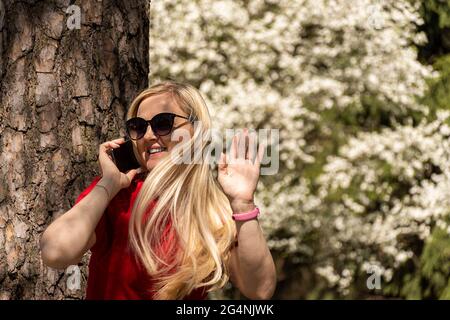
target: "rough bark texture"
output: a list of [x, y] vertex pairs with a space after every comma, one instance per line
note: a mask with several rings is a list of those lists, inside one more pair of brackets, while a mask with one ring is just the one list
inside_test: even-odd
[[[77, 196], [99, 172], [97, 163], [98, 145], [106, 140], [124, 135], [123, 123], [127, 107], [136, 93], [147, 86], [148, 68], [148, 0], [84, 0], [80, 1], [58, 0], [35, 1], [0, 0], [0, 168], [0, 299], [46, 299], [83, 298], [86, 286], [88, 254], [79, 265], [81, 272], [81, 289], [71, 290], [68, 284], [77, 274], [68, 275], [68, 270], [58, 271], [44, 266], [40, 258], [39, 238], [49, 223], [72, 207]], [[70, 30], [67, 22], [72, 13], [66, 13], [67, 8], [74, 4], [81, 8], [81, 28]]]

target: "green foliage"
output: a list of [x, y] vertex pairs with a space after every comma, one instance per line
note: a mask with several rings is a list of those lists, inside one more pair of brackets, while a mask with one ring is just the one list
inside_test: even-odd
[[386, 296], [394, 296], [412, 300], [423, 299], [450, 299], [450, 235], [444, 230], [440, 228], [435, 228], [431, 236], [426, 242], [421, 255], [419, 259], [413, 262], [409, 262], [402, 267], [392, 281], [383, 287], [383, 294]]
[[[418, 30], [426, 33], [428, 41], [423, 46], [419, 46], [419, 56], [421, 61], [428, 64], [433, 63], [438, 58], [443, 55], [450, 53], [450, 0], [425, 0], [420, 2], [421, 4], [421, 15], [425, 23]], [[410, 0], [414, 1], [418, 2], [418, 0]]]
[[[450, 299], [450, 236], [446, 231], [436, 227], [431, 236], [425, 244], [419, 260], [414, 261], [407, 264], [398, 270], [397, 275], [383, 289], [383, 294], [387, 296], [400, 297], [413, 300], [420, 299]], [[450, 109], [450, 55], [443, 55], [437, 59], [433, 66], [436, 71], [439, 72], [439, 76], [433, 79], [428, 79], [428, 91], [421, 102], [429, 107], [430, 111], [430, 117], [434, 118], [436, 111]]]
[[439, 77], [432, 79], [428, 80], [429, 90], [427, 94], [424, 98], [423, 102], [430, 107], [431, 115], [434, 115], [435, 111], [441, 109], [450, 109], [450, 54], [441, 57], [436, 61], [434, 65], [434, 69], [439, 72]]
[[436, 228], [430, 240], [426, 244], [422, 255], [420, 259], [420, 265], [421, 275], [424, 280], [423, 283], [427, 285], [423, 290], [423, 298], [433, 298], [448, 299], [450, 291], [450, 235], [446, 231], [439, 228]]
[[450, 27], [450, 0], [424, 0], [423, 3], [424, 8], [428, 13], [429, 14], [433, 14], [437, 15], [439, 23], [439, 27], [441, 28]]

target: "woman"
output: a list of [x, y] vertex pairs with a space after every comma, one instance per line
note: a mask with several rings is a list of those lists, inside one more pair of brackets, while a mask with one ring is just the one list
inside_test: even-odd
[[[273, 294], [276, 282], [274, 263], [257, 219], [258, 209], [254, 206], [253, 198], [258, 180], [263, 147], [256, 152], [256, 138], [245, 129], [244, 133], [234, 136], [229, 156], [222, 153], [216, 180], [207, 161], [188, 163], [176, 162], [181, 156], [175, 147], [194, 145], [212, 127], [207, 107], [199, 92], [192, 86], [169, 81], [152, 86], [140, 93], [131, 104], [127, 114], [127, 133], [132, 140], [135, 156], [142, 167], [123, 173], [118, 170], [108, 152], [124, 143], [123, 138], [105, 142], [99, 147], [99, 162], [101, 173], [80, 195], [71, 209], [52, 223], [46, 230], [41, 238], [42, 259], [46, 265], [59, 269], [78, 263], [87, 251], [91, 251], [86, 299], [205, 299], [207, 292], [222, 287], [229, 279], [249, 299], [269, 299]], [[181, 132], [188, 133], [187, 141], [172, 141], [171, 136]], [[201, 142], [201, 151], [207, 147], [208, 141]], [[237, 152], [244, 142], [246, 147], [243, 153]], [[202, 126], [194, 126], [194, 121], [199, 121]]]

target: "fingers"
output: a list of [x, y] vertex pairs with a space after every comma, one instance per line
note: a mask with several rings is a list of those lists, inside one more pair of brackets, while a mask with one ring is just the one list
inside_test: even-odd
[[249, 159], [254, 163], [255, 154], [256, 152], [256, 134], [257, 133], [253, 132], [249, 135], [249, 140], [248, 155], [248, 159]]
[[123, 137], [117, 139], [111, 140], [111, 142], [115, 142], [116, 143], [121, 144], [125, 142], [125, 138]]
[[109, 142], [104, 142], [106, 143], [101, 144], [99, 149], [99, 153], [98, 158], [99, 156], [99, 161], [105, 160], [105, 159], [109, 158], [108, 155], [107, 151], [111, 148], [108, 143]]
[[227, 164], [227, 158], [225, 153], [223, 152], [222, 151], [221, 156], [219, 160], [218, 166], [219, 170], [222, 170], [226, 168]]
[[115, 142], [111, 142], [113, 141], [109, 142], [109, 146], [113, 148], [119, 148], [120, 146], [120, 144]]
[[109, 151], [111, 149], [115, 149], [120, 147], [120, 145], [116, 143], [109, 141], [104, 143], [100, 146], [102, 146], [102, 150], [107, 151]]
[[233, 136], [231, 148], [230, 153], [230, 160], [243, 159], [245, 159], [246, 155], [246, 134], [245, 129], [243, 132], [239, 132], [235, 135]]
[[116, 139], [104, 142], [101, 146], [103, 146], [107, 149], [110, 148], [116, 148], [121, 147], [119, 146], [125, 142], [125, 138], [119, 138], [117, 139]]
[[238, 141], [238, 156], [236, 156], [240, 159], [248, 159], [247, 153], [248, 151], [248, 129], [246, 128], [239, 134]]
[[121, 144], [125, 142], [125, 138], [119, 138], [113, 140], [107, 141], [101, 144], [100, 143], [99, 151], [98, 160], [100, 164], [100, 169], [102, 166], [102, 162], [103, 164], [107, 163], [104, 161], [112, 160], [110, 153], [111, 150], [114, 149], [119, 148]]
[[236, 159], [238, 150], [237, 149], [237, 135], [234, 135], [232, 139], [232, 141], [230, 149], [230, 160], [234, 160]]
[[242, 132], [237, 133], [233, 138], [231, 146], [230, 155], [230, 160], [239, 159], [248, 159], [254, 162], [256, 151], [256, 133], [254, 132], [249, 133], [249, 131], [246, 127]]
[[240, 132], [233, 136], [230, 148], [229, 158], [225, 154], [220, 156], [220, 164], [224, 161], [232, 162], [234, 160], [238, 159], [242, 159], [251, 160], [252, 164], [256, 164], [260, 165], [264, 157], [265, 152], [267, 144], [260, 142], [258, 147], [257, 133], [254, 131], [250, 132], [246, 127], [242, 132]]
[[263, 143], [262, 142], [259, 146], [258, 152], [258, 156], [256, 158], [255, 162], [257, 165], [261, 165], [259, 164], [261, 163], [264, 156], [266, 145]]

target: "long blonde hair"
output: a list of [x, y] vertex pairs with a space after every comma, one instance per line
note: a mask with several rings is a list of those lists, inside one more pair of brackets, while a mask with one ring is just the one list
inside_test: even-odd
[[[206, 292], [222, 287], [229, 279], [228, 263], [232, 246], [236, 236], [236, 228], [231, 217], [232, 212], [229, 201], [214, 176], [208, 161], [196, 162], [185, 164], [173, 160], [180, 159], [181, 155], [172, 155], [162, 159], [147, 175], [133, 206], [129, 226], [129, 234], [131, 247], [155, 283], [154, 299], [181, 299], [197, 288], [204, 287]], [[202, 137], [207, 136], [212, 124], [207, 106], [199, 91], [192, 86], [171, 81], [165, 81], [144, 90], [133, 100], [127, 113], [127, 119], [135, 117], [141, 101], [148, 97], [165, 93], [170, 93], [182, 110], [201, 122], [201, 127], [196, 127], [193, 136], [186, 144], [193, 150], [195, 140], [200, 141], [202, 155], [210, 142]], [[166, 226], [170, 226], [168, 235], [165, 231]]]

